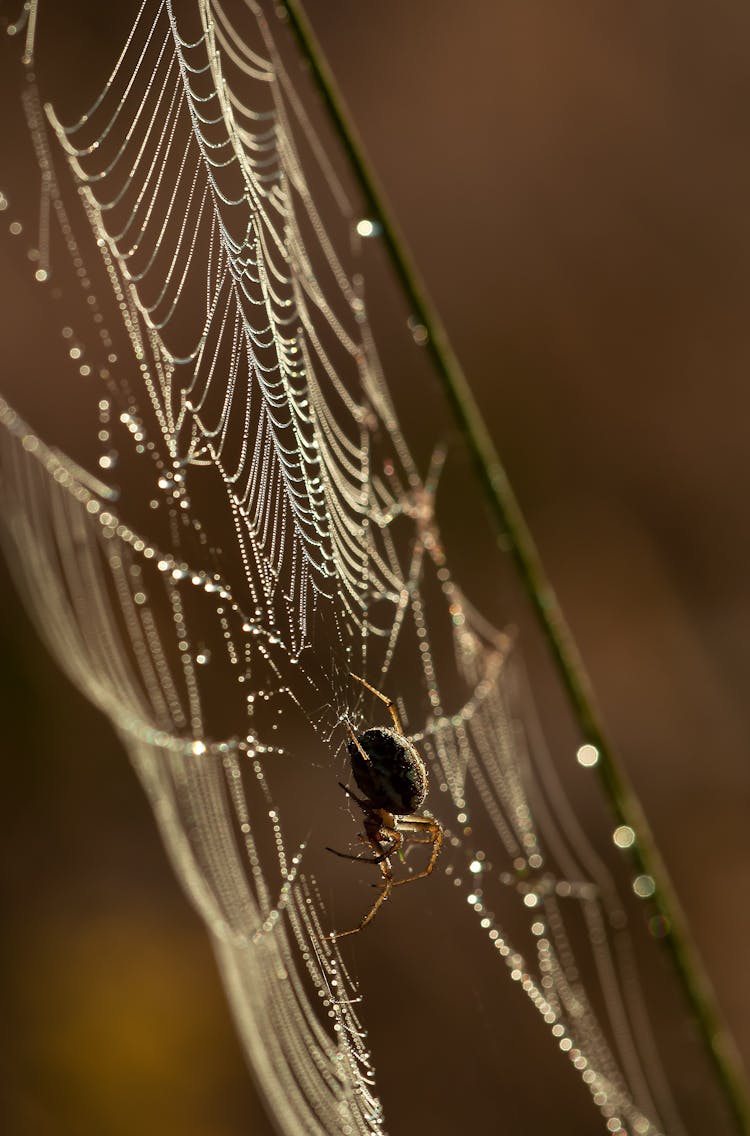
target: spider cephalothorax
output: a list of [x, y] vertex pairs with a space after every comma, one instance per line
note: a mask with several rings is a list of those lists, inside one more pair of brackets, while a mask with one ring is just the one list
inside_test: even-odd
[[[334, 934], [336, 938], [356, 933], [371, 921], [393, 888], [426, 877], [433, 870], [443, 839], [442, 828], [436, 820], [415, 814], [422, 805], [427, 791], [427, 774], [424, 762], [413, 744], [405, 735], [392, 700], [359, 676], [351, 675], [386, 704], [393, 720], [394, 728], [373, 727], [357, 735], [349, 726], [350, 739], [347, 747], [355, 780], [365, 799], [358, 797], [344, 785], [340, 785], [350, 798], [355, 801], [363, 812], [364, 832], [359, 838], [375, 852], [375, 856], [356, 856], [328, 849], [343, 858], [378, 864], [383, 877], [383, 885], [374, 904], [357, 928]], [[431, 846], [431, 855], [426, 868], [421, 872], [397, 881], [393, 879], [390, 857], [395, 852], [400, 852], [404, 844], [426, 844]]]

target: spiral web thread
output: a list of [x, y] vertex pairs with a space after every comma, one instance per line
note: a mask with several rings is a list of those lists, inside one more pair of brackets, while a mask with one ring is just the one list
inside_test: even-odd
[[[346, 742], [345, 720], [362, 721], [363, 694], [347, 676], [353, 669], [386, 691], [395, 668], [421, 678], [421, 720], [413, 733], [441, 795], [435, 811], [449, 825], [442, 865], [502, 963], [549, 1027], [553, 1041], [579, 1072], [611, 1133], [683, 1132], [652, 1041], [615, 885], [578, 826], [547, 752], [513, 641], [479, 617], [452, 577], [434, 514], [443, 457], [440, 446], [423, 478], [402, 434], [376, 355], [358, 263], [357, 220], [288, 75], [262, 5], [232, 6], [232, 20], [217, 0], [197, 0], [189, 27], [183, 6], [145, 0], [102, 94], [79, 121], [64, 126], [30, 86], [23, 100], [43, 179], [38, 280], [49, 276], [53, 222], [63, 234], [90, 321], [89, 333], [64, 332], [83, 378], [98, 381], [98, 474], [41, 440], [6, 402], [0, 401], [5, 525], [19, 577], [41, 632], [67, 673], [112, 720], [146, 789], [182, 884], [210, 930], [243, 1043], [277, 1125], [286, 1133], [382, 1132], [384, 1122], [364, 1027], [368, 1009], [345, 966], [313, 875], [306, 870], [308, 842], [286, 818], [279, 783], [306, 755], [278, 744], [271, 712], [297, 713], [310, 737], [330, 755]], [[97, 246], [107, 290], [100, 297], [64, 201], [71, 178]], [[490, 876], [500, 881], [499, 896], [528, 915], [530, 950], [525, 958], [509, 941], [490, 903]], [[572, 907], [583, 919], [593, 962], [585, 984], [569, 930]], [[470, 845], [470, 808], [482, 813], [494, 842], [479, 852]], [[466, 691], [455, 713], [442, 702], [450, 681]], [[134, 494], [145, 489], [152, 509], [137, 513]], [[592, 989], [607, 1018], [602, 1026], [592, 1004]], [[222, 677], [221, 710], [211, 677]]]

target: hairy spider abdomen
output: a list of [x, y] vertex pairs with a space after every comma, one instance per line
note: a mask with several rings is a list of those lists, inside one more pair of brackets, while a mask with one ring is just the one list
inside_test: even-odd
[[369, 760], [365, 760], [357, 745], [351, 740], [348, 744], [348, 751], [351, 761], [353, 774], [359, 788], [373, 806], [397, 815], [411, 814], [421, 807], [427, 793], [427, 777], [425, 765], [413, 745], [393, 730], [374, 727], [357, 736], [357, 741]]

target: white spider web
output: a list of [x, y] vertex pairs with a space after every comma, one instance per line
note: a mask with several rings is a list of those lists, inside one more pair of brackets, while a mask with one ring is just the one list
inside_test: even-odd
[[[405, 439], [378, 358], [365, 295], [366, 267], [356, 230], [357, 214], [284, 64], [290, 45], [275, 40], [273, 5], [144, 0], [124, 48], [99, 96], [79, 119], [64, 123], [29, 84], [23, 103], [43, 178], [37, 279], [50, 278], [55, 226], [67, 246], [84, 317], [63, 332], [82, 382], [74, 396], [89, 417], [62, 449], [43, 439], [6, 401], [0, 401], [5, 525], [22, 588], [43, 635], [66, 672], [112, 720], [145, 787], [181, 882], [211, 932], [237, 1026], [270, 1113], [284, 1133], [381, 1132], [385, 1127], [366, 1030], [368, 987], [351, 976], [330, 931], [357, 924], [373, 894], [321, 850], [330, 840], [353, 840], [358, 820], [334, 794], [345, 773], [346, 722], [370, 723], [383, 709], [350, 680], [352, 670], [395, 697], [430, 770], [432, 808], [448, 835], [439, 867], [447, 896], [475, 918], [480, 941], [521, 989], [588, 1091], [610, 1133], [682, 1133], [635, 976], [624, 908], [613, 879], [581, 830], [549, 758], [512, 635], [496, 631], [472, 607], [453, 576], [437, 520], [445, 456], [437, 412], [414, 440]], [[348, 892], [341, 921], [322, 899], [326, 874]], [[410, 888], [390, 901], [379, 920], [416, 901]], [[68, 204], [71, 185], [86, 217], [86, 225]]]

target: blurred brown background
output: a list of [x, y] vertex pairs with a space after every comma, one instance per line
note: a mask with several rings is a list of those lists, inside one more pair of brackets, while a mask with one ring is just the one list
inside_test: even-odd
[[[426, 2], [308, 0], [307, 9], [483, 409], [589, 666], [606, 718], [655, 830], [725, 1014], [746, 1057], [750, 1052], [748, 761], [750, 647], [750, 519], [747, 508], [750, 345], [750, 10], [738, 0], [650, 3]], [[225, 1136], [270, 1131], [244, 1070], [202, 929], [176, 888], [142, 796], [106, 725], [61, 678], [41, 648], [5, 581], [3, 668], [6, 810], [1, 867], [14, 915], [2, 946], [9, 981], [5, 1072], [12, 1133], [172, 1133]], [[74, 76], [107, 28], [77, 24], [78, 4], [49, 13]], [[15, 292], [23, 265], [2, 238], [0, 289]], [[21, 73], [3, 48], [3, 98], [17, 100]], [[5, 366], [20, 366], [25, 344], [12, 339]], [[0, 167], [21, 157], [11, 130]], [[91, 823], [107, 838], [91, 844]]]

